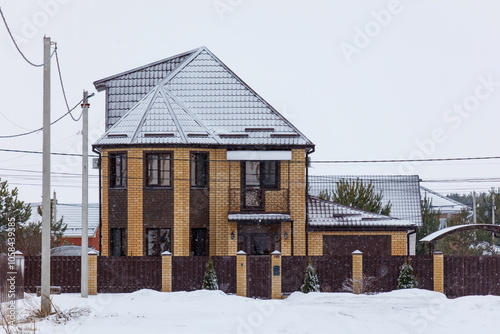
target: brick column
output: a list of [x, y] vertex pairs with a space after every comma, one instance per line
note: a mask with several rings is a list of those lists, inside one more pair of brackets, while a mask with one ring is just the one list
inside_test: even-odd
[[144, 241], [143, 220], [143, 190], [144, 186], [143, 155], [143, 150], [133, 148], [128, 150], [127, 155], [127, 210], [128, 214], [127, 237], [128, 241], [127, 248], [127, 256], [143, 256], [144, 251], [143, 246]]
[[271, 271], [272, 283], [271, 287], [272, 295], [272, 299], [282, 299], [282, 266], [281, 253], [276, 250], [271, 253]]
[[444, 293], [444, 256], [442, 252], [440, 251], [435, 251], [433, 257], [433, 264], [434, 272], [433, 276], [434, 280], [434, 291]]
[[359, 294], [363, 292], [363, 256], [361, 251], [357, 250], [352, 253], [352, 261], [353, 265], [352, 269], [353, 291], [355, 294]]
[[172, 255], [170, 252], [166, 251], [161, 254], [162, 256], [162, 292], [172, 292]]
[[88, 252], [88, 295], [97, 295], [97, 258], [98, 252], [94, 250], [92, 250]]
[[243, 251], [238, 251], [237, 254], [236, 268], [237, 282], [237, 295], [239, 296], [246, 297], [247, 295], [247, 254]]
[[189, 181], [190, 169], [190, 157], [189, 150], [185, 149], [179, 149], [174, 152], [174, 179], [173, 183], [174, 191], [174, 221], [173, 244], [173, 252], [175, 256], [189, 256], [190, 246], [190, 185]]

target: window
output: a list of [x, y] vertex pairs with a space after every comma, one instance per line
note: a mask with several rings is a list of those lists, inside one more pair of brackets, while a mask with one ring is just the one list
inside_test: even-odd
[[275, 161], [245, 161], [243, 166], [244, 170], [244, 186], [247, 187], [272, 188], [279, 188], [279, 162]]
[[127, 168], [126, 163], [126, 153], [120, 153], [118, 154], [109, 154], [110, 160], [109, 187], [126, 187]]
[[147, 256], [160, 256], [162, 252], [169, 251], [171, 250], [171, 230], [168, 228], [157, 228], [153, 229], [146, 229], [147, 247]]
[[146, 164], [147, 168], [146, 177], [146, 185], [148, 186], [171, 187], [171, 172], [172, 174], [171, 165], [171, 153], [162, 153], [156, 154], [146, 154]]
[[207, 167], [208, 163], [208, 153], [191, 153], [191, 172], [190, 170], [191, 176], [191, 187], [201, 187], [203, 188], [207, 186], [207, 177], [208, 171]]
[[205, 256], [207, 255], [206, 248], [206, 243], [207, 229], [205, 228], [193, 228], [192, 231], [192, 255], [195, 256]]
[[111, 250], [110, 255], [113, 256], [126, 256], [126, 245], [127, 247], [126, 240], [126, 229], [124, 228], [111, 228], [110, 231], [110, 246]]

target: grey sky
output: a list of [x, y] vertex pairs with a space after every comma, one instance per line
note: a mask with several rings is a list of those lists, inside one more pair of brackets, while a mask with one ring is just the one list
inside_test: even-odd
[[[313, 160], [353, 160], [496, 156], [500, 105], [500, 46], [496, 36], [500, 28], [498, 1], [352, 1], [258, 1], [254, 0], [144, 1], [49, 0], [31, 1], [3, 0], [0, 5], [26, 56], [34, 62], [42, 62], [42, 40], [44, 33], [57, 42], [61, 65], [70, 104], [78, 102], [84, 89], [94, 92], [92, 81], [205, 45], [248, 84], [285, 116], [316, 144]], [[40, 127], [42, 122], [42, 70], [29, 66], [15, 50], [3, 25], [0, 29], [0, 100], [0, 135], [13, 134]], [[419, 174], [423, 180], [497, 177], [498, 160], [415, 164], [315, 164], [312, 174], [375, 174], [404, 173]], [[22, 200], [41, 201], [41, 186], [29, 186], [24, 184], [41, 184], [40, 173], [22, 173], [5, 169], [41, 171], [41, 156], [0, 152], [0, 177], [19, 187]], [[80, 123], [75, 123], [68, 117], [53, 127], [53, 150], [59, 152], [81, 152]], [[80, 202], [79, 176], [53, 177], [54, 188], [62, 202]], [[91, 134], [92, 142], [103, 132], [104, 93], [97, 93], [91, 100]], [[41, 150], [41, 133], [17, 139], [0, 139], [0, 149]], [[445, 193], [453, 191], [483, 190], [500, 183], [424, 183], [427, 187]], [[52, 119], [64, 114], [65, 109], [53, 61], [52, 102]], [[53, 172], [78, 173], [82, 165], [77, 158], [53, 157]], [[96, 177], [91, 180], [90, 200], [95, 202], [99, 199]]]

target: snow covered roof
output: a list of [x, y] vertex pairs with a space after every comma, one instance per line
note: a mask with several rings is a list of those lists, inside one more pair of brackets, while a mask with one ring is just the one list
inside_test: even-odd
[[318, 196], [320, 192], [325, 190], [332, 191], [336, 189], [338, 181], [342, 179], [354, 181], [358, 178], [365, 183], [371, 182], [376, 192], [382, 192], [383, 197], [381, 202], [385, 205], [389, 200], [392, 205], [390, 213], [390, 217], [403, 219], [415, 223], [418, 227], [422, 226], [419, 175], [320, 175], [309, 175], [308, 181], [309, 181], [310, 194], [314, 196]]
[[[64, 235], [66, 237], [81, 237], [82, 225], [81, 220], [82, 208], [82, 204], [68, 204], [58, 203], [56, 208], [57, 210], [57, 221], [63, 216], [63, 223], [68, 225]], [[89, 203], [88, 208], [88, 237], [95, 237], [99, 224], [99, 203]], [[37, 207], [41, 205], [41, 203], [31, 203], [32, 211], [32, 215], [28, 221], [37, 223], [42, 221], [42, 217], [38, 214]]]
[[439, 210], [444, 214], [456, 214], [460, 213], [463, 209], [470, 210], [470, 208], [466, 205], [449, 198], [436, 192], [422, 186], [421, 187], [421, 195], [423, 200], [425, 196], [432, 201], [432, 205], [434, 209]]
[[492, 232], [496, 234], [500, 234], [500, 225], [486, 224], [467, 224], [463, 225], [457, 225], [445, 228], [432, 233], [423, 238], [418, 241], [423, 242], [430, 242], [438, 240], [444, 237], [449, 234], [452, 234], [453, 232], [473, 230], [484, 230]]
[[247, 214], [243, 214], [237, 213], [239, 214], [228, 214], [228, 220], [233, 222], [236, 221], [255, 221], [259, 220], [268, 221], [279, 221], [281, 222], [286, 221], [290, 221], [291, 217], [287, 214], [273, 214], [267, 213]]
[[[235, 146], [250, 145], [314, 147], [313, 143], [245, 83], [204, 46], [195, 50], [98, 81], [93, 84], [99, 89], [108, 89], [108, 115], [114, 119], [107, 122], [112, 125], [93, 146], [140, 144], [174, 144]], [[114, 99], [127, 100], [128, 102], [119, 102], [115, 105]], [[125, 98], [121, 95], [133, 95], [129, 98]], [[123, 113], [126, 107], [131, 108]]]
[[416, 226], [416, 224], [412, 222], [366, 211], [317, 198], [310, 196], [307, 203], [308, 207], [308, 224], [312, 227], [389, 227], [408, 228], [412, 228]]

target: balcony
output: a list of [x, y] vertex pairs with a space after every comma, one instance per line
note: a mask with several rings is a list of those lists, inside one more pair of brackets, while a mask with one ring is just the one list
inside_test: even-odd
[[230, 195], [229, 212], [257, 212], [280, 213], [289, 213], [289, 189], [273, 189], [251, 188], [243, 188], [245, 189], [238, 188], [238, 189], [229, 189]]

